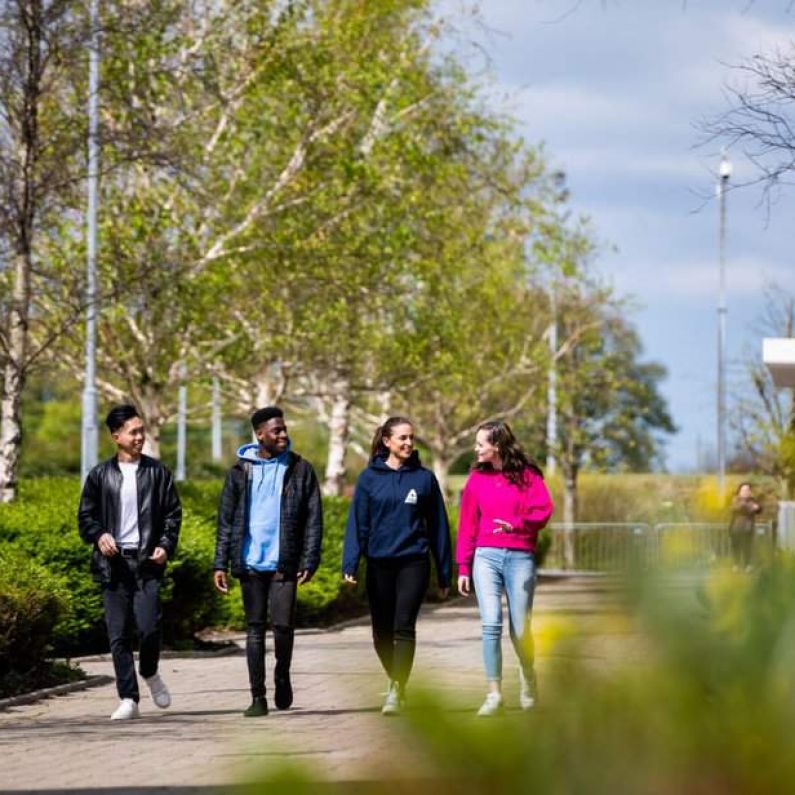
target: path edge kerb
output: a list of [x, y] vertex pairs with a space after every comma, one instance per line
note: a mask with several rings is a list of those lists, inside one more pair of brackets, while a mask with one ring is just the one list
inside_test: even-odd
[[89, 676], [82, 680], [37, 690], [11, 697], [0, 699], [0, 712], [15, 706], [27, 705], [53, 696], [63, 695], [115, 682], [112, 676], [98, 674]]

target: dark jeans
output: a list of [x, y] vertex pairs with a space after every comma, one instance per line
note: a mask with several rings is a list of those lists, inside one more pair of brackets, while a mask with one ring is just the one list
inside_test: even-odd
[[430, 572], [429, 556], [381, 559], [367, 558], [366, 587], [371, 614], [374, 646], [381, 663], [389, 678], [405, 686], [412, 670], [416, 640], [416, 622], [423, 599], [428, 587]]
[[139, 702], [139, 691], [134, 666], [132, 625], [133, 619], [140, 637], [139, 658], [139, 673], [146, 678], [153, 676], [158, 670], [161, 640], [160, 624], [161, 620], [161, 610], [159, 596], [160, 580], [141, 571], [136, 560], [115, 556], [110, 559], [112, 578], [110, 583], [103, 584], [102, 590], [105, 618], [116, 678], [117, 691], [120, 698], [129, 698]]
[[286, 578], [278, 572], [266, 572], [248, 571], [240, 578], [247, 628], [246, 648], [249, 678], [252, 697], [264, 697], [266, 692], [265, 681], [265, 633], [268, 613], [274, 638], [275, 674], [276, 679], [288, 676], [293, 652], [296, 594], [297, 584], [295, 577]]

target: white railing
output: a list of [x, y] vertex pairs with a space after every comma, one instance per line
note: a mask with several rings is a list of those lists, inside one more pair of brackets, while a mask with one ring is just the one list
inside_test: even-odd
[[[727, 523], [660, 523], [630, 522], [625, 523], [576, 523], [567, 526], [561, 523], [550, 524], [551, 545], [543, 561], [543, 568], [584, 571], [616, 571], [635, 566], [649, 566], [661, 564], [708, 564], [732, 555]], [[755, 548], [758, 552], [772, 548], [774, 542], [772, 524], [768, 522], [756, 524]]]

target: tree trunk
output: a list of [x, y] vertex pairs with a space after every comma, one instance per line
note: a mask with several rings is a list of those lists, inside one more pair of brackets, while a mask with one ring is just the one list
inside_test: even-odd
[[276, 405], [283, 397], [286, 385], [283, 369], [280, 362], [276, 361], [267, 363], [264, 367], [257, 372], [254, 379], [253, 410], [264, 407]]
[[165, 412], [157, 395], [153, 392], [138, 399], [138, 408], [146, 428], [146, 435], [143, 453], [159, 460], [161, 454], [160, 445], [162, 428], [165, 423]]
[[17, 476], [21, 442], [20, 403], [23, 381], [21, 372], [13, 361], [9, 360], [4, 369], [2, 400], [0, 407], [0, 502], [7, 503], [15, 499], [17, 488]]
[[329, 441], [323, 493], [327, 496], [339, 496], [342, 492], [346, 472], [345, 465], [345, 457], [348, 445], [350, 432], [350, 409], [351, 405], [350, 384], [346, 378], [340, 378], [334, 385], [331, 409], [327, 425], [329, 430]]
[[30, 300], [31, 264], [25, 255], [17, 255], [14, 264], [14, 279], [12, 300], [8, 320], [8, 336], [9, 348], [5, 365], [0, 410], [0, 502], [11, 502], [16, 495], [22, 431], [20, 417], [21, 394], [24, 387], [28, 336], [28, 311]]
[[452, 461], [450, 456], [444, 452], [432, 451], [432, 468], [440, 487], [443, 496], [446, 502], [449, 500], [449, 471]]
[[564, 534], [564, 569], [572, 569], [576, 568], [575, 549], [575, 531], [574, 526], [577, 516], [577, 469], [569, 469], [564, 476], [564, 499], [563, 512]]

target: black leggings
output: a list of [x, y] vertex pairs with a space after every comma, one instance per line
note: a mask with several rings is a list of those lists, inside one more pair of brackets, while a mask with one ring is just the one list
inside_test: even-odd
[[275, 678], [289, 677], [293, 649], [296, 593], [296, 577], [285, 578], [275, 572], [249, 571], [240, 578], [247, 628], [246, 648], [249, 678], [252, 697], [264, 697], [266, 692], [265, 681], [265, 632], [268, 612], [274, 638]]
[[430, 559], [426, 556], [379, 559], [367, 558], [366, 588], [371, 614], [374, 646], [380, 661], [389, 678], [404, 686], [410, 675], [414, 658], [416, 635], [415, 627], [419, 611], [429, 583], [430, 569]]

